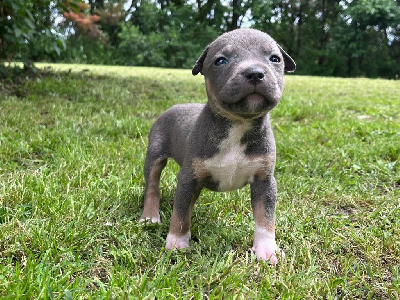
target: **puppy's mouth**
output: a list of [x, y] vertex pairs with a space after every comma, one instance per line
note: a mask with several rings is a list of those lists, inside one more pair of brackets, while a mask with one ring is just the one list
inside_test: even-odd
[[247, 105], [250, 111], [257, 111], [257, 109], [261, 108], [266, 100], [265, 97], [259, 94], [255, 93], [254, 93], [247, 96], [243, 99], [240, 101], [244, 101]]
[[222, 102], [223, 107], [232, 112], [245, 117], [252, 117], [261, 113], [269, 111], [269, 101], [263, 96], [257, 93], [251, 93], [238, 101], [233, 103]]

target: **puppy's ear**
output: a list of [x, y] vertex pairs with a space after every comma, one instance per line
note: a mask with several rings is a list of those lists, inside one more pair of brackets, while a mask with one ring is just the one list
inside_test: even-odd
[[282, 48], [279, 44], [277, 44], [280, 50], [282, 55], [283, 55], [285, 67], [285, 71], [292, 72], [294, 72], [296, 68], [296, 65], [294, 61]]
[[203, 51], [199, 58], [197, 60], [194, 66], [193, 65], [192, 74], [193, 76], [198, 75], [196, 74], [201, 73], [203, 76], [202, 68], [203, 70], [203, 63], [206, 57], [209, 47], [208, 45]]

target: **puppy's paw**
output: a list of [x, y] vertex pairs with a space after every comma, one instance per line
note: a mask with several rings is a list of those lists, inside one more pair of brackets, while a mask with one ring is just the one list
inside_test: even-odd
[[271, 234], [263, 230], [258, 230], [256, 229], [254, 242], [252, 250], [254, 251], [258, 260], [268, 261], [270, 263], [274, 265], [278, 264], [278, 255], [285, 258], [285, 255], [283, 251], [279, 249], [276, 243], [274, 234]]
[[160, 224], [161, 223], [160, 218], [159, 216], [147, 217], [142, 216], [139, 220], [139, 223], [143, 223], [148, 224], [156, 223]]
[[257, 259], [260, 260], [267, 261], [272, 264], [275, 265], [279, 262], [277, 257], [279, 254], [282, 258], [285, 257], [285, 253], [280, 249], [277, 246], [275, 241], [273, 239], [270, 244], [266, 244], [254, 246], [253, 247], [252, 249], [256, 255]]
[[175, 235], [170, 233], [167, 235], [166, 244], [166, 248], [167, 250], [171, 250], [187, 248], [189, 247], [190, 236], [190, 232], [188, 232], [188, 233], [181, 236]]

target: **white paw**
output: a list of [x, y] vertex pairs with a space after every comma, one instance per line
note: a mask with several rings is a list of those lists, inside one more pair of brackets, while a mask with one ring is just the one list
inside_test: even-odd
[[190, 236], [190, 232], [188, 232], [188, 233], [181, 236], [178, 236], [170, 233], [167, 235], [166, 244], [166, 249], [169, 250], [179, 249], [188, 248], [189, 246]]
[[139, 222], [142, 223], [159, 223], [159, 224], [161, 223], [160, 218], [161, 217], [143, 217], [139, 219]]
[[283, 258], [285, 255], [283, 251], [279, 249], [276, 243], [275, 239], [275, 235], [264, 230], [256, 228], [254, 242], [252, 250], [253, 250], [258, 260], [267, 261], [274, 265], [278, 264], [278, 260], [277, 256], [278, 254]]
[[276, 243], [273, 239], [269, 244], [260, 245], [256, 246], [253, 246], [252, 250], [253, 250], [258, 260], [260, 260], [267, 261], [274, 265], [278, 264], [279, 260], [278, 262], [277, 254], [279, 254], [282, 258], [285, 257], [285, 253], [280, 249], [277, 247]]

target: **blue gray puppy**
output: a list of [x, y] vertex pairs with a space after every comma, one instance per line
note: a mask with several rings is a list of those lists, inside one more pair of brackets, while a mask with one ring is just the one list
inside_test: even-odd
[[206, 47], [191, 71], [193, 75], [204, 74], [208, 100], [207, 104], [191, 104], [175, 105], [160, 116], [151, 129], [144, 170], [146, 183], [144, 208], [140, 221], [160, 222], [159, 208], [160, 196], [159, 182], [161, 173], [166, 164], [168, 158], [172, 157], [181, 167], [179, 174], [169, 232], [166, 241], [166, 249], [179, 249], [189, 247], [191, 219], [193, 205], [204, 187], [214, 191], [230, 191], [251, 184], [251, 202], [255, 224], [255, 229], [253, 249], [258, 259], [267, 260], [274, 264], [278, 263], [275, 236], [275, 208], [277, 192], [274, 170], [276, 157], [275, 142], [270, 122], [269, 113], [280, 101], [284, 86], [284, 71], [294, 71], [296, 66], [292, 58], [267, 34], [253, 29], [238, 29], [222, 35]]

